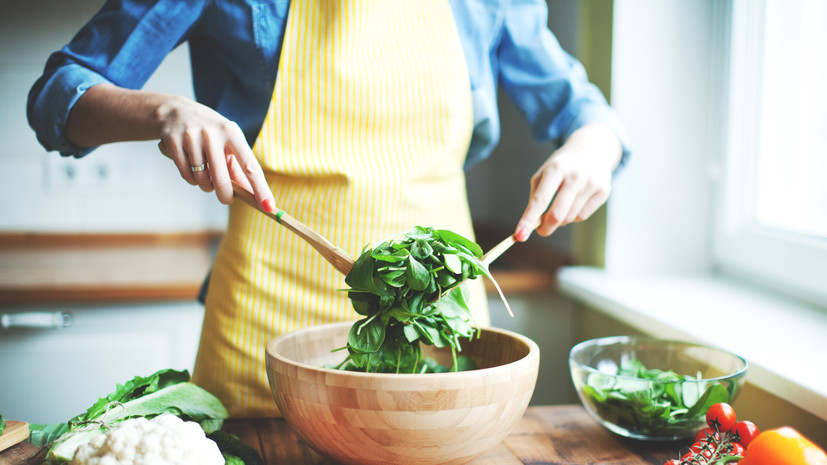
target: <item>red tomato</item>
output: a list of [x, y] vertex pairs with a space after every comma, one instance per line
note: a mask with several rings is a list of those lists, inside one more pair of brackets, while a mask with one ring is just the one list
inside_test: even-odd
[[735, 424], [731, 432], [737, 436], [735, 440], [745, 447], [759, 434], [759, 430], [755, 424], [749, 421], [737, 421]]
[[710, 450], [714, 446], [710, 446], [707, 441], [703, 440], [701, 441], [697, 441], [691, 445], [689, 451], [693, 454], [701, 454], [702, 452]]
[[662, 465], [680, 465], [680, 460], [676, 459], [673, 459], [663, 463], [665, 464]]
[[728, 453], [728, 455], [735, 456], [741, 456], [745, 453], [745, 449], [743, 445], [737, 442], [732, 442], [731, 445], [731, 449]]
[[714, 442], [720, 442], [720, 435], [712, 428], [705, 428], [698, 431], [694, 438], [695, 442], [702, 441], [710, 441], [710, 438]]
[[734, 409], [729, 404], [723, 403], [718, 403], [711, 406], [706, 413], [706, 420], [708, 425], [712, 428], [716, 428], [720, 432], [725, 432], [730, 431], [736, 422], [736, 415]]

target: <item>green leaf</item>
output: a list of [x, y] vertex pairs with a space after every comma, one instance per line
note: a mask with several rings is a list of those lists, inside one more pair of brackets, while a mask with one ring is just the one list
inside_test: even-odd
[[458, 255], [454, 254], [443, 254], [444, 263], [446, 268], [454, 274], [458, 274], [462, 273], [462, 263]]
[[30, 432], [28, 442], [41, 448], [49, 445], [55, 441], [61, 436], [69, 432], [70, 430], [69, 422], [64, 423], [50, 424], [30, 424], [29, 427]]
[[115, 391], [99, 399], [83, 414], [77, 416], [69, 421], [70, 424], [75, 422], [84, 421], [99, 417], [105, 413], [108, 407], [113, 403], [124, 403], [128, 401], [157, 391], [171, 385], [187, 382], [191, 378], [187, 370], [179, 371], [171, 369], [165, 369], [154, 373], [146, 377], [137, 376], [122, 385], [118, 384]]
[[354, 289], [365, 292], [373, 292], [375, 288], [373, 280], [373, 275], [376, 260], [373, 258], [371, 249], [366, 249], [357, 259], [345, 279], [347, 285]]
[[474, 256], [477, 258], [481, 258], [483, 254], [481, 247], [476, 243], [458, 234], [448, 230], [438, 230], [437, 233], [444, 242], [458, 248], [463, 248], [469, 251]]
[[381, 261], [393, 263], [397, 263], [407, 260], [408, 253], [404, 251], [395, 251], [391, 249], [377, 249], [372, 253], [372, 257], [377, 261]]
[[406, 340], [410, 343], [417, 341], [420, 337], [419, 333], [414, 325], [404, 325], [404, 329], [403, 329]]
[[729, 402], [729, 392], [726, 387], [720, 384], [715, 384], [706, 389], [706, 390], [700, 398], [692, 406], [686, 405], [690, 408], [686, 415], [686, 416], [690, 418], [704, 413], [713, 405], [720, 402]]
[[380, 278], [387, 284], [392, 287], [400, 288], [406, 285], [407, 281], [406, 274], [407, 267], [405, 268], [398, 268], [388, 269], [387, 271], [380, 273]]
[[419, 291], [427, 289], [431, 281], [431, 276], [427, 269], [417, 260], [412, 255], [408, 261], [408, 266], [406, 272], [407, 284], [413, 289]]
[[385, 327], [379, 318], [375, 316], [357, 321], [351, 328], [349, 333], [348, 344], [353, 349], [363, 353], [369, 353], [376, 352], [384, 341], [386, 332]]
[[420, 239], [416, 239], [412, 245], [410, 252], [412, 256], [417, 258], [421, 260], [426, 258], [432, 255], [434, 250], [428, 241]]
[[457, 362], [453, 371], [469, 371], [478, 369], [477, 364], [469, 356], [463, 355], [457, 358]]

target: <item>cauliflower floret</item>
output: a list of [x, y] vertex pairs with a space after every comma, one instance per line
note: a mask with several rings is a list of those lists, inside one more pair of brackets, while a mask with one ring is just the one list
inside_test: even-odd
[[173, 414], [165, 413], [151, 420], [141, 417], [124, 421], [105, 434], [99, 435], [77, 449], [70, 465], [223, 465], [225, 462], [216, 443], [207, 437], [199, 425], [194, 422], [185, 422]]

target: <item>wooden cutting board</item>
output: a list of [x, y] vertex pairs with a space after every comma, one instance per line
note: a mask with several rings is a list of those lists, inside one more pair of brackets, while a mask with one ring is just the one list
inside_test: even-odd
[[0, 435], [0, 452], [26, 439], [29, 434], [28, 424], [26, 422], [18, 421], [5, 421], [6, 427], [2, 435]]

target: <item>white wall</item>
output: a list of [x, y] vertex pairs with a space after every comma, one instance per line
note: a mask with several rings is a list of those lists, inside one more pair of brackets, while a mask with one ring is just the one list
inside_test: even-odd
[[[66, 43], [102, 4], [103, 0], [29, 0], [24, 2], [3, 2], [0, 25], [0, 139], [4, 142], [0, 153], [0, 230], [78, 232], [165, 232], [222, 229], [226, 220], [226, 210], [212, 194], [206, 194], [184, 182], [171, 162], [161, 155], [153, 142], [113, 144], [98, 150], [82, 160], [65, 159], [55, 152], [47, 153], [38, 143], [26, 120], [26, 102], [28, 91], [41, 73], [49, 54]], [[192, 95], [187, 50], [182, 47], [172, 54], [148, 83], [147, 88], [188, 96]]]
[[710, 214], [712, 182], [709, 164], [697, 162], [698, 158], [708, 160], [712, 146], [709, 142], [710, 101], [711, 97], [709, 82], [712, 44], [712, 2], [676, 0], [614, 0], [612, 102], [625, 124], [632, 141], [633, 153], [631, 161], [616, 181], [608, 209], [606, 269], [612, 272], [665, 271], [702, 271], [710, 268]]

